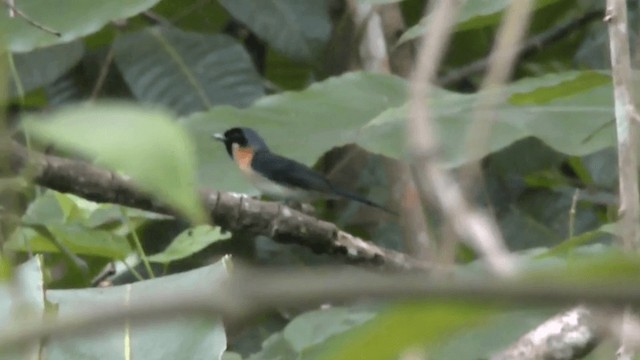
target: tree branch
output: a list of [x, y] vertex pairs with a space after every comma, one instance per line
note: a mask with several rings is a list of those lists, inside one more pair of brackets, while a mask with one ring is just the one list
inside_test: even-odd
[[[259, 201], [239, 194], [208, 190], [201, 190], [201, 199], [212, 223], [228, 231], [240, 230], [269, 237], [280, 243], [293, 243], [310, 248], [317, 253], [345, 255], [349, 261], [371, 263], [397, 269], [421, 269], [426, 270], [429, 266], [402, 253], [379, 247], [374, 244], [340, 230], [335, 224], [320, 220], [287, 207], [279, 203]], [[33, 152], [29, 152], [26, 148], [13, 141], [7, 149], [14, 169], [24, 169], [36, 184], [61, 192], [74, 194], [89, 200], [101, 203], [113, 203], [154, 212], [175, 215], [175, 211], [137, 188], [131, 179], [123, 175], [97, 167], [87, 162]]]
[[632, 77], [630, 49], [628, 38], [629, 27], [627, 22], [626, 1], [610, 0], [607, 3], [607, 12], [604, 20], [608, 23], [611, 62], [615, 105], [619, 182], [620, 204], [618, 212], [621, 218], [620, 225], [620, 243], [625, 250], [633, 250], [637, 251], [640, 247], [638, 236], [638, 223], [640, 219], [638, 184], [636, 145], [638, 111], [635, 106], [631, 81]]
[[524, 360], [547, 359], [563, 360], [580, 359], [590, 352], [599, 343], [600, 337], [591, 309], [583, 306], [578, 306], [566, 312], [557, 315], [549, 319], [522, 337], [506, 349], [491, 357], [491, 360]]
[[[593, 21], [602, 17], [603, 10], [595, 10], [556, 26], [544, 32], [531, 37], [522, 44], [517, 51], [517, 58], [520, 59], [531, 56], [550, 44], [563, 38]], [[487, 68], [490, 62], [490, 55], [486, 57], [473, 62], [460, 68], [452, 70], [441, 76], [437, 82], [443, 86], [449, 86], [457, 83], [469, 77], [482, 72]]]
[[[640, 300], [640, 288], [626, 284], [570, 284], [560, 281], [546, 281], [533, 284], [525, 281], [507, 281], [494, 279], [458, 281], [435, 281], [426, 279], [422, 273], [408, 272], [388, 274], [373, 273], [351, 268], [312, 269], [304, 272], [292, 272], [288, 270], [276, 270], [254, 269], [237, 266], [230, 277], [225, 281], [213, 285], [205, 279], [205, 285], [193, 291], [176, 292], [171, 289], [148, 293], [124, 307], [120, 300], [112, 303], [90, 304], [73, 315], [59, 316], [55, 319], [36, 319], [0, 328], [0, 349], [5, 349], [50, 336], [59, 337], [82, 333], [94, 329], [121, 324], [123, 320], [142, 321], [165, 319], [178, 315], [222, 316], [229, 322], [243, 322], [273, 308], [299, 306], [366, 299], [371, 300], [415, 299], [422, 300], [454, 299], [467, 301], [478, 304], [501, 304], [566, 305], [582, 301], [595, 305], [605, 305], [610, 310], [596, 310], [596, 317], [607, 318], [612, 310]], [[521, 357], [493, 357], [492, 359], [574, 359], [579, 347], [566, 348], [580, 342], [576, 335], [586, 339], [595, 339], [592, 330], [598, 321], [589, 321], [589, 327], [585, 327], [586, 316], [593, 318], [592, 311], [577, 307], [573, 312], [582, 312], [583, 314], [566, 315], [554, 323], [548, 322], [544, 333], [536, 329], [537, 338], [530, 333], [524, 337], [547, 349], [553, 348], [555, 352], [545, 352], [529, 347], [533, 353], [521, 353]], [[555, 357], [537, 357], [533, 355], [553, 354], [562, 354]], [[543, 342], [555, 340], [561, 340], [553, 345]], [[547, 334], [555, 334], [554, 338], [543, 336]], [[554, 324], [567, 328], [553, 328]]]
[[15, 1], [11, 0], [3, 0], [8, 9], [9, 13], [9, 17], [14, 17], [17, 15], [22, 18], [28, 23], [36, 28], [53, 35], [61, 38], [61, 33], [46, 26], [34, 20], [15, 6]]

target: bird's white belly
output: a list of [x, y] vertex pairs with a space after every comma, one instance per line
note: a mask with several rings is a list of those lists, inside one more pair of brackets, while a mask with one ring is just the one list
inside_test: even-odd
[[304, 201], [309, 200], [310, 194], [306, 191], [299, 189], [291, 188], [279, 185], [263, 176], [256, 173], [257, 172], [252, 172], [249, 177], [252, 184], [264, 195], [278, 199], [282, 199]]

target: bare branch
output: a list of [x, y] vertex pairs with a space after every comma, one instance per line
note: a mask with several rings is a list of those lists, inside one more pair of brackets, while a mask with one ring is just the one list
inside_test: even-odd
[[610, 43], [610, 51], [614, 91], [618, 155], [620, 203], [619, 212], [620, 218], [621, 236], [620, 240], [623, 247], [628, 250], [638, 250], [638, 223], [640, 219], [640, 197], [638, 191], [638, 182], [636, 150], [637, 123], [631, 119], [637, 118], [637, 112], [634, 105], [631, 81], [631, 64], [628, 37], [628, 28], [626, 8], [626, 0], [608, 0], [605, 20], [608, 24]]
[[353, 21], [360, 36], [357, 37], [358, 41], [358, 57], [364, 70], [385, 73], [390, 72], [386, 41], [382, 26], [381, 16], [377, 11], [375, 6], [357, 1], [353, 0], [347, 0], [347, 4], [353, 17]]
[[[349, 261], [372, 263], [398, 269], [427, 269], [428, 265], [418, 261], [403, 253], [379, 247], [372, 243], [351, 235], [337, 228], [335, 224], [320, 220], [287, 207], [279, 203], [255, 200], [240, 194], [203, 190], [201, 194], [201, 199], [213, 223], [227, 230], [239, 230], [267, 236], [280, 243], [293, 243], [307, 247], [318, 253], [345, 255]], [[13, 168], [25, 168], [37, 184], [60, 192], [71, 193], [95, 202], [113, 203], [160, 213], [175, 215], [175, 211], [139, 190], [129, 178], [95, 166], [86, 162], [37, 153], [30, 153], [22, 146], [14, 142], [6, 152], [11, 153]]]
[[[498, 31], [492, 52], [489, 58], [489, 67], [478, 95], [478, 100], [476, 104], [474, 120], [468, 130], [466, 147], [469, 156], [483, 152], [489, 143], [492, 127], [497, 116], [495, 108], [505, 100], [501, 90], [509, 79], [513, 70], [517, 55], [517, 48], [527, 30], [532, 4], [532, 0], [522, 0], [511, 3], [503, 17], [502, 23]], [[465, 171], [465, 182], [469, 184], [475, 183], [481, 172], [479, 160], [475, 160]]]
[[[553, 42], [560, 40], [571, 34], [575, 31], [589, 24], [596, 19], [601, 18], [603, 10], [597, 10], [585, 14], [577, 18], [568, 21], [552, 28], [542, 33], [535, 35], [528, 39], [518, 48], [517, 55], [519, 59], [533, 55]], [[460, 68], [452, 70], [446, 73], [438, 79], [438, 83], [444, 86], [455, 84], [469, 77], [482, 72], [488, 67], [490, 61], [490, 57], [486, 57], [473, 62]]]
[[590, 310], [582, 305], [553, 317], [523, 336], [508, 348], [501, 352], [491, 357], [491, 360], [532, 360], [543, 359], [566, 360], [580, 359], [591, 351], [597, 344], [599, 340], [599, 335], [596, 331], [596, 327]]
[[471, 207], [466, 201], [460, 188], [451, 175], [431, 156], [439, 147], [436, 137], [429, 106], [425, 106], [425, 101], [428, 101], [433, 80], [444, 54], [456, 18], [456, 14], [463, 2], [459, 0], [435, 2], [430, 17], [430, 21], [423, 37], [417, 62], [417, 66], [411, 80], [410, 111], [407, 127], [407, 143], [417, 185], [422, 197], [436, 199], [443, 212], [457, 234], [479, 253], [497, 275], [506, 276], [513, 274], [515, 267], [515, 263], [503, 244], [502, 238], [496, 224], [478, 209]]
[[14, 18], [16, 14], [17, 15], [22, 18], [28, 23], [33, 26], [43, 31], [51, 34], [55, 36], [60, 37], [61, 33], [46, 26], [39, 23], [17, 8], [16, 8], [14, 0], [4, 0], [5, 4], [9, 10], [9, 16]]

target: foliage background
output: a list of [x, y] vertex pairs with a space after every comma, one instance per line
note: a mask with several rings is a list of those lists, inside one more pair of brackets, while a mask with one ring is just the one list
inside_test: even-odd
[[[354, 57], [358, 36], [345, 2], [308, 0], [235, 1], [171, 0], [49, 1], [21, 0], [15, 5], [34, 20], [63, 34], [59, 38], [0, 10], [0, 41], [6, 92], [0, 92], [6, 106], [6, 133], [25, 140], [36, 149], [51, 147], [55, 153], [87, 159], [130, 175], [146, 190], [178, 208], [190, 220], [202, 219], [194, 189], [200, 187], [254, 194], [210, 135], [236, 125], [255, 127], [275, 150], [328, 173], [331, 178], [393, 208], [401, 207], [402, 191], [397, 174], [404, 151], [408, 67], [427, 19], [420, 19], [426, 1], [349, 1], [361, 5], [378, 4], [400, 10], [402, 30], [386, 37], [391, 59], [390, 73], [365, 71]], [[499, 105], [495, 125], [486, 151], [469, 153], [464, 143], [482, 73], [475, 73], [438, 89], [433, 102], [444, 164], [457, 171], [473, 160], [482, 159], [483, 179], [473, 198], [495, 216], [510, 249], [522, 255], [524, 267], [551, 269], [568, 266], [579, 259], [613, 253], [611, 227], [617, 202], [617, 185], [613, 101], [605, 24], [589, 20], [519, 60], [514, 80], [506, 87], [507, 101]], [[205, 225], [188, 230], [186, 222], [116, 205], [90, 203], [77, 197], [31, 186], [6, 173], [7, 185], [2, 185], [4, 210], [16, 216], [3, 222], [2, 260], [6, 270], [37, 253], [45, 254], [11, 270], [26, 285], [41, 284], [23, 299], [37, 315], [45, 310], [44, 296], [60, 313], [173, 285], [177, 291], [196, 291], [205, 278], [223, 277], [233, 260], [218, 260], [225, 254], [258, 265], [297, 267], [341, 263], [340, 259], [318, 255], [296, 245], [286, 246], [243, 234], [226, 234]], [[132, 354], [147, 358], [210, 358], [212, 354], [228, 359], [323, 358], [391, 358], [418, 344], [433, 358], [468, 359], [483, 357], [503, 347], [559, 309], [555, 308], [490, 308], [469, 304], [427, 302], [418, 304], [375, 303], [340, 304], [327, 309], [278, 309], [242, 329], [224, 329], [222, 322], [178, 319], [159, 326], [118, 327], [107, 333], [48, 342], [42, 349], [50, 359], [118, 354], [130, 330], [138, 334], [128, 346]], [[488, 55], [507, 0], [469, 0], [463, 7], [441, 73], [441, 79]], [[408, 251], [399, 222], [354, 204], [329, 202], [319, 204], [319, 215], [384, 247]], [[537, 0], [529, 36], [545, 34], [588, 14], [603, 14], [603, 3], [589, 0]], [[131, 287], [91, 288], [90, 280], [112, 260], [124, 268], [113, 281], [120, 284], [147, 277], [151, 268], [156, 276], [197, 268], [192, 272], [135, 282]], [[479, 268], [471, 252], [461, 245], [456, 257], [461, 274]], [[438, 239], [447, 237], [436, 209], [427, 209]], [[629, 1], [632, 41], [636, 37], [638, 2]], [[0, 304], [3, 319], [14, 318], [11, 300]]]

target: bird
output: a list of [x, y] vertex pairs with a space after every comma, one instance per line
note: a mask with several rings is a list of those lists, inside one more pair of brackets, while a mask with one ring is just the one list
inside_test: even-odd
[[355, 201], [384, 211], [391, 214], [397, 214], [391, 210], [364, 197], [335, 185], [322, 174], [295, 160], [273, 153], [259, 134], [253, 129], [246, 127], [234, 127], [222, 133], [213, 133], [213, 138], [223, 143], [228, 154], [238, 167], [243, 175], [263, 194], [273, 198], [298, 201], [309, 201], [319, 197], [339, 197]]

